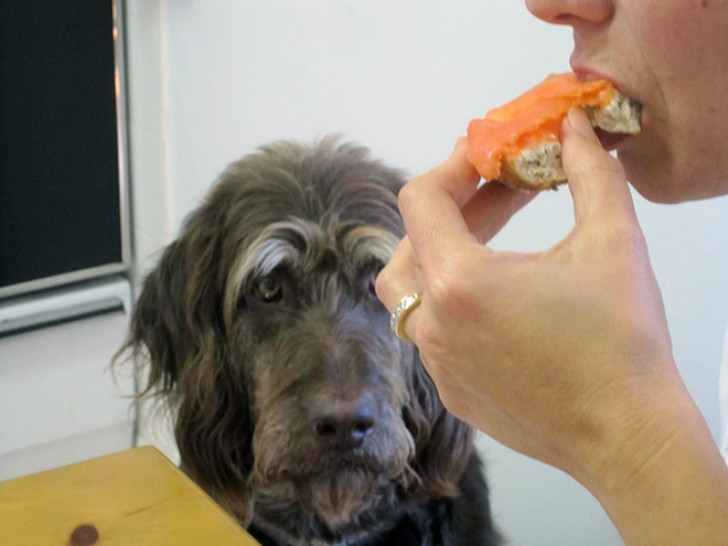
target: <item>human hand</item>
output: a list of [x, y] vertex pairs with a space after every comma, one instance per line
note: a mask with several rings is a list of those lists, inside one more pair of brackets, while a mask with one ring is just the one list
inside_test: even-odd
[[446, 407], [454, 414], [516, 450], [562, 468], [583, 481], [615, 460], [612, 448], [626, 449], [625, 442], [614, 436], [645, 429], [656, 409], [649, 404], [658, 397], [685, 391], [675, 369], [662, 301], [621, 164], [601, 147], [584, 113], [572, 110], [562, 126], [563, 160], [574, 202], [575, 225], [570, 234], [551, 249], [538, 253], [494, 252], [485, 245], [532, 195], [513, 191], [498, 184], [487, 184], [476, 193], [478, 176], [465, 159], [465, 141], [459, 142], [452, 156], [439, 167], [405, 185], [400, 195], [400, 207], [408, 233], [377, 281], [377, 293], [391, 311], [402, 296], [418, 290], [423, 302], [405, 318], [404, 331], [417, 347]]

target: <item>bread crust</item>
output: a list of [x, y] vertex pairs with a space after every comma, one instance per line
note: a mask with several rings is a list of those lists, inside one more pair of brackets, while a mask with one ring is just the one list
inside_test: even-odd
[[557, 141], [549, 141], [536, 146], [530, 146], [524, 149], [517, 157], [505, 157], [501, 164], [501, 175], [499, 181], [513, 188], [534, 191], [540, 191], [548, 189], [553, 189], [567, 180], [566, 174], [563, 169], [561, 158], [561, 144]]

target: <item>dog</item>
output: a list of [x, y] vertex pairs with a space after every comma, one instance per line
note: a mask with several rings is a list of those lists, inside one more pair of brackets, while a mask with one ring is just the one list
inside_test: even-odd
[[165, 249], [158, 264], [145, 280], [133, 314], [126, 347], [147, 378], [140, 395], [161, 397], [173, 411], [175, 434], [183, 470], [264, 545], [368, 546], [373, 545], [489, 546], [502, 543], [491, 516], [488, 487], [473, 442], [474, 430], [446, 411], [412, 344], [398, 340], [389, 327], [389, 315], [374, 293], [375, 278], [405, 233], [396, 202], [403, 174], [372, 158], [366, 148], [330, 136], [311, 146], [285, 140], [262, 147], [226, 168], [212, 187], [203, 203], [186, 220], [180, 236]]

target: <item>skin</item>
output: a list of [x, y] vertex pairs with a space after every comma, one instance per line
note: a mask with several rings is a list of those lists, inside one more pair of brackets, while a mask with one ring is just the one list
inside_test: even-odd
[[489, 183], [477, 190], [478, 176], [465, 159], [466, 143], [461, 139], [448, 160], [406, 185], [399, 198], [408, 234], [376, 281], [377, 293], [391, 312], [403, 295], [419, 290], [423, 302], [406, 317], [403, 331], [415, 343], [447, 409], [508, 446], [566, 471], [587, 487], [603, 505], [628, 545], [724, 544], [728, 535], [728, 470], [702, 417], [683, 384], [675, 364], [660, 291], [655, 280], [642, 232], [636, 219], [627, 179], [647, 198], [661, 202], [678, 202], [728, 193], [727, 158], [728, 109], [720, 95], [728, 84], [728, 71], [715, 69], [728, 63], [728, 2], [716, 0], [527, 0], [528, 10], [546, 21], [573, 26], [575, 46], [571, 66], [583, 77], [608, 77], [623, 91], [644, 103], [643, 134], [618, 143], [618, 160], [604, 151], [582, 112], [573, 109], [562, 125], [563, 160], [575, 209], [575, 226], [566, 238], [544, 253], [493, 252], [486, 244], [518, 210], [534, 196]]
[[723, 0], [526, 0], [527, 7], [536, 16], [550, 23], [570, 25], [573, 29], [574, 49], [571, 59], [572, 68], [583, 77], [601, 76], [611, 80], [627, 95], [643, 103], [643, 133], [640, 138], [627, 141], [620, 146], [619, 155], [628, 177], [638, 191], [650, 200], [669, 203], [714, 196], [728, 191], [728, 149], [725, 145], [726, 129], [718, 120], [728, 120], [728, 103], [725, 99], [725, 91], [728, 87], [728, 71], [723, 69], [728, 61], [728, 2]]

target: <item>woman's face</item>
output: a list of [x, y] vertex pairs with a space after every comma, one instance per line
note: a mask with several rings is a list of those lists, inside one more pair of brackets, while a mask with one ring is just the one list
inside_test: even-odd
[[640, 136], [624, 139], [615, 147], [630, 180], [637, 190], [648, 199], [659, 202], [674, 202], [708, 197], [728, 193], [728, 0], [526, 0], [527, 7], [535, 16], [552, 23], [573, 26], [574, 48], [571, 60], [573, 70], [584, 77], [602, 77], [612, 80], [622, 92], [643, 103], [643, 130]]

